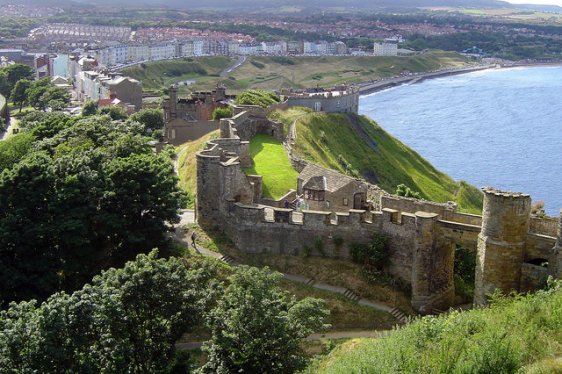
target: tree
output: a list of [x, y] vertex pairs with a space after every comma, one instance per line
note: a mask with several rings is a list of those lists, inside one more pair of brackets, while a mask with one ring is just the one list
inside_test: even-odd
[[7, 74], [3, 72], [0, 69], [0, 95], [4, 96], [7, 100], [8, 99], [12, 89], [12, 87], [8, 79]]
[[35, 140], [34, 136], [31, 133], [23, 132], [6, 139], [0, 143], [0, 170], [10, 169], [26, 155], [31, 150], [33, 141]]
[[98, 107], [95, 101], [91, 100], [87, 100], [82, 107], [82, 116], [85, 117], [94, 115], [98, 114]]
[[[150, 139], [141, 135], [143, 128], [140, 124], [114, 123], [106, 116], [93, 116], [81, 119], [70, 126], [57, 130], [52, 137], [36, 142], [32, 151], [10, 169], [0, 175], [0, 302], [38, 298], [43, 299], [56, 290], [75, 290], [100, 269], [120, 265], [140, 252], [145, 252], [155, 247], [166, 248], [169, 242], [165, 234], [168, 230], [167, 223], [178, 221], [178, 211], [185, 205], [186, 195], [180, 190], [169, 157], [153, 153], [149, 144]], [[60, 116], [62, 113], [49, 113], [44, 116]], [[41, 124], [32, 131], [34, 135]]]
[[23, 64], [16, 63], [16, 64], [9, 65], [0, 69], [0, 71], [6, 74], [9, 83], [11, 87], [14, 87], [18, 81], [23, 79], [28, 80], [33, 80], [34, 76], [33, 68], [27, 65]]
[[49, 87], [52, 87], [52, 83], [50, 77], [46, 77], [32, 82], [29, 87], [27, 91], [27, 100], [29, 104], [33, 107], [37, 109], [43, 105], [44, 103], [41, 98], [43, 94], [47, 91]]
[[19, 109], [21, 113], [21, 111], [24, 104], [27, 100], [27, 92], [32, 82], [26, 79], [22, 79], [17, 82], [12, 90], [10, 98], [16, 106], [19, 102]]
[[100, 114], [108, 115], [112, 118], [111, 119], [116, 121], [119, 120], [127, 120], [128, 116], [128, 115], [124, 110], [124, 109], [118, 106], [110, 106], [108, 107], [104, 107], [100, 110]]
[[129, 120], [138, 122], [144, 125], [147, 130], [158, 130], [163, 128], [164, 124], [163, 111], [160, 109], [143, 109], [138, 112], [133, 114], [129, 118]]
[[267, 268], [262, 270], [243, 266], [231, 277], [231, 284], [227, 287], [223, 296], [209, 315], [208, 320], [212, 335], [211, 340], [205, 344], [203, 349], [208, 353], [208, 361], [202, 369], [203, 373], [291, 373], [303, 367], [305, 362], [300, 343], [302, 339], [326, 325], [322, 324], [329, 313], [320, 299], [306, 298], [298, 302], [279, 289], [278, 283], [281, 277], [279, 273], [271, 274]]
[[19, 124], [21, 129], [32, 133], [34, 137], [39, 140], [52, 137], [64, 129], [73, 125], [78, 119], [62, 112], [50, 112], [50, 113], [39, 111], [27, 113], [20, 121]]
[[200, 263], [195, 267], [187, 268], [179, 258], [159, 259], [156, 250], [147, 255], [140, 255], [120, 269], [111, 269], [94, 278], [92, 283], [69, 295], [62, 293], [56, 294], [40, 305], [35, 302], [12, 303], [8, 309], [0, 313], [0, 368], [0, 372], [134, 372], [138, 373], [163, 372], [174, 355], [174, 344], [184, 332], [188, 331], [198, 324], [215, 296], [218, 285], [216, 281], [218, 268], [208, 262]]

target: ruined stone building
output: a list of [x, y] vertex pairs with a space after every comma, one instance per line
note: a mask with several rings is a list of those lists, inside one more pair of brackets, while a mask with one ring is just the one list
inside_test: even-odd
[[[484, 207], [483, 216], [460, 213], [454, 203], [443, 204], [382, 194], [377, 196], [376, 209], [365, 209], [363, 202], [365, 189], [349, 180], [334, 182], [330, 171], [321, 172], [317, 167], [302, 167], [298, 188], [318, 203], [315, 208], [301, 212], [262, 203], [260, 176], [247, 176], [242, 169], [253, 164], [249, 154], [249, 139], [258, 132], [269, 133], [273, 132], [282, 137], [282, 126], [273, 122], [257, 121], [246, 112], [241, 112], [235, 117], [221, 121], [220, 138], [210, 141], [205, 149], [197, 154], [197, 215], [199, 224], [219, 227], [233, 242], [239, 250], [251, 253], [273, 253], [299, 256], [312, 248], [311, 255], [350, 258], [350, 245], [354, 243], [369, 244], [375, 234], [388, 236], [390, 263], [386, 270], [396, 278], [412, 287], [411, 302], [414, 309], [423, 314], [445, 309], [453, 305], [455, 293], [453, 268], [456, 247], [461, 246], [475, 251], [477, 258], [475, 293], [475, 304], [480, 305], [487, 303], [487, 295], [495, 290], [503, 292], [534, 290], [541, 286], [548, 275], [560, 277], [562, 273], [562, 210], [559, 218], [539, 218], [530, 215], [531, 198], [525, 194], [505, 192], [489, 188], [484, 189]], [[337, 206], [342, 208], [339, 212], [326, 209], [325, 200], [330, 197], [330, 208]], [[345, 194], [352, 196], [361, 195], [361, 202], [348, 199], [344, 205]], [[315, 243], [322, 243], [322, 253], [317, 252]]]
[[172, 85], [169, 90], [169, 95], [164, 100], [162, 106], [164, 112], [165, 132], [164, 134], [165, 140], [174, 145], [178, 145], [198, 138], [210, 132], [218, 129], [219, 123], [212, 120], [212, 114], [215, 109], [219, 107], [225, 107], [234, 97], [226, 94], [226, 88], [219, 86], [215, 90], [208, 92], [195, 92], [184, 98], [178, 97], [178, 85]]

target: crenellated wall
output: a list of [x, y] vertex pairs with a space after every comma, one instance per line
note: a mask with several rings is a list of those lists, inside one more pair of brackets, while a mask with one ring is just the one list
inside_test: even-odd
[[[484, 304], [488, 293], [498, 289], [504, 292], [533, 290], [543, 283], [546, 274], [560, 275], [562, 267], [562, 216], [558, 219], [556, 236], [552, 236], [552, 218], [543, 223], [530, 219], [530, 199], [528, 195], [485, 189], [484, 217], [457, 212], [454, 204], [441, 204], [386, 195], [375, 188], [374, 196], [380, 196], [376, 211], [355, 210], [336, 212], [306, 210], [302, 212], [281, 208], [275, 203], [263, 205], [265, 201], [260, 199], [262, 185], [261, 176], [246, 176], [241, 167], [249, 163], [248, 143], [236, 135], [235, 121], [225, 123], [225, 132], [231, 137], [211, 140], [205, 150], [197, 154], [197, 216], [200, 224], [220, 227], [240, 250], [250, 253], [273, 253], [277, 254], [325, 256], [344, 259], [349, 258], [350, 243], [370, 243], [374, 234], [384, 234], [389, 238], [390, 264], [386, 271], [412, 286], [412, 306], [422, 314], [451, 307], [455, 295], [453, 277], [455, 247], [459, 245], [477, 251], [477, 262], [475, 300], [476, 304]], [[548, 263], [548, 267], [543, 267], [543, 260]]]

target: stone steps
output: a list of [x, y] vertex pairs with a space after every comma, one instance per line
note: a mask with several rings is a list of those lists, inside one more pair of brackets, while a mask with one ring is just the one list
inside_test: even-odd
[[224, 262], [231, 265], [235, 263], [235, 259], [227, 255], [222, 255], [219, 259]]
[[346, 289], [344, 293], [342, 294], [346, 297], [352, 300], [353, 301], [358, 302], [356, 301], [360, 300], [360, 296], [355, 293], [351, 290], [350, 289]]
[[398, 309], [397, 308], [393, 308], [390, 313], [393, 316], [398, 320], [403, 323], [409, 322], [408, 321], [408, 316]]

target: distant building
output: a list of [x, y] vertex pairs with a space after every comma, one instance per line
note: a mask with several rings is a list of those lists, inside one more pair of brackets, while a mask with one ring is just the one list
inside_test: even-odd
[[316, 111], [329, 112], [358, 113], [359, 97], [359, 88], [352, 86], [348, 86], [342, 85], [327, 89], [321, 88], [313, 88], [302, 90], [283, 90], [281, 93], [282, 100], [288, 100], [288, 107], [305, 107], [310, 108]]
[[373, 54], [376, 56], [397, 56], [398, 54], [398, 45], [397, 41], [392, 40], [394, 41], [376, 42], [374, 44]]
[[137, 80], [127, 77], [120, 76], [113, 79], [108, 79], [100, 80], [100, 98], [107, 99], [119, 99], [123, 106], [129, 108], [129, 106], [133, 106], [130, 111], [139, 111], [142, 107], [142, 84]]

